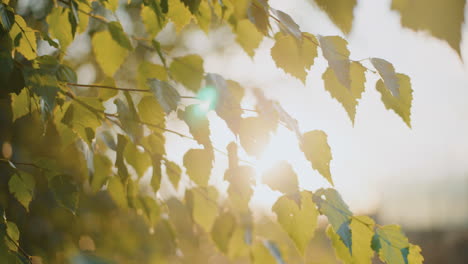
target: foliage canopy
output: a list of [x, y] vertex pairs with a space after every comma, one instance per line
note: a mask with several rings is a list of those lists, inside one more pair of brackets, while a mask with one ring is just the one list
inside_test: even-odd
[[[261, 90], [246, 90], [237, 82], [204, 70], [204, 58], [197, 54], [174, 54], [171, 46], [161, 42], [157, 35], [170, 29], [178, 37], [197, 27], [208, 34], [215, 28], [226, 25], [230, 27], [237, 43], [252, 57], [264, 38], [272, 38], [271, 56], [277, 66], [306, 85], [308, 72], [319, 55], [326, 59], [328, 67], [322, 76], [325, 88], [341, 104], [353, 123], [367, 74], [377, 74], [380, 78], [375, 86], [386, 108], [393, 110], [411, 128], [412, 91], [410, 77], [396, 70], [390, 62], [380, 58], [353, 61], [345, 38], [338, 36], [322, 36], [302, 31], [292, 16], [270, 6], [267, 0], [93, 0], [70, 0], [44, 1], [43, 8], [23, 14], [17, 13], [17, 0], [2, 0], [0, 7], [0, 121], [0, 140], [3, 144], [0, 168], [0, 263], [172, 263], [201, 262], [303, 263], [311, 240], [316, 232], [319, 214], [325, 216], [330, 224], [326, 231], [338, 258], [345, 263], [370, 263], [374, 255], [391, 264], [418, 264], [423, 262], [419, 247], [410, 243], [397, 225], [380, 226], [367, 216], [355, 216], [335, 189], [330, 169], [332, 153], [324, 130], [301, 131], [298, 122], [276, 101], [267, 98]], [[330, 184], [330, 189], [301, 190], [293, 166], [283, 161], [262, 176], [262, 183], [283, 194], [272, 207], [277, 222], [263, 224], [253, 218], [249, 203], [255, 183], [254, 169], [238, 157], [238, 148], [242, 147], [249, 155], [258, 156], [280, 124], [296, 135], [301, 149], [311, 164]], [[426, 1], [393, 0], [391, 8], [400, 12], [403, 25], [416, 30], [427, 30], [436, 37], [444, 40], [459, 53], [464, 0]], [[79, 33], [88, 35], [93, 56], [86, 59], [100, 67], [95, 84], [77, 84], [76, 63], [67, 56], [67, 48], [75, 42]], [[313, 5], [323, 10], [345, 35], [351, 31], [356, 0], [315, 0]], [[214, 111], [223, 120], [238, 140], [229, 144], [226, 152], [213, 146], [207, 111]], [[185, 153], [182, 165], [167, 159], [165, 137], [169, 133], [192, 140], [200, 146]], [[230, 184], [225, 197], [209, 182], [216, 152], [226, 153], [230, 162], [223, 179]], [[186, 190], [182, 198], [157, 199], [162, 177], [167, 177], [176, 190]], [[166, 128], [167, 117], [181, 119], [187, 125], [191, 136]], [[256, 97], [256, 106], [254, 112], [241, 108], [244, 95], [250, 92]], [[134, 29], [125, 28], [117, 18], [116, 12], [126, 12], [135, 25]], [[38, 44], [51, 46], [52, 52], [40, 56]], [[443, 17], [446, 25], [457, 30], [443, 31], [437, 17]], [[437, 11], [442, 15], [427, 17], [428, 9]], [[194, 104], [184, 106], [187, 99], [196, 100]], [[133, 87], [118, 87], [122, 82]], [[149, 188], [144, 179], [149, 177]]]

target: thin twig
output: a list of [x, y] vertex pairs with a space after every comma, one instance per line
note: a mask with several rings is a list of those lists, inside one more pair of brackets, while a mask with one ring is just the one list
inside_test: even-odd
[[13, 239], [11, 238], [7, 232], [5, 232], [6, 237], [16, 246], [19, 250], [28, 260], [28, 262], [32, 264], [32, 256], [28, 254], [25, 250], [21, 248], [19, 244]]
[[151, 92], [150, 90], [142, 89], [128, 88], [116, 87], [103, 85], [85, 84], [67, 83], [67, 85], [72, 86], [78, 87], [95, 88], [100, 88], [107, 89], [124, 91], [143, 92]]

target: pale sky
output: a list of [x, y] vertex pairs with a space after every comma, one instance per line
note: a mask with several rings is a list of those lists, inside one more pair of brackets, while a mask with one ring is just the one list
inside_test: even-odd
[[[288, 112], [298, 120], [302, 133], [314, 129], [322, 129], [328, 134], [333, 156], [331, 171], [336, 187], [353, 210], [366, 212], [377, 206], [383, 195], [399, 193], [402, 185], [415, 185], [411, 189], [423, 188], [424, 183], [438, 181], [442, 179], [468, 177], [468, 109], [466, 101], [468, 97], [468, 66], [463, 64], [456, 53], [444, 42], [422, 32], [416, 32], [401, 27], [398, 13], [390, 11], [390, 0], [358, 0], [352, 33], [347, 37], [352, 60], [370, 57], [379, 57], [392, 62], [397, 72], [405, 73], [410, 76], [413, 90], [412, 129], [408, 128], [398, 115], [391, 111], [386, 110], [375, 87], [377, 76], [371, 73], [366, 74], [366, 89], [358, 106], [354, 128], [342, 106], [325, 91], [321, 77], [327, 65], [325, 60], [319, 55], [311, 69], [305, 85], [276, 68], [269, 51], [274, 41], [265, 38], [252, 61], [233, 41], [233, 36], [228, 35], [229, 29], [222, 29], [212, 33], [209, 40], [202, 34], [190, 34], [183, 39], [191, 49], [205, 57], [205, 71], [222, 74], [226, 78], [237, 80], [247, 88], [260, 87], [270, 98], [277, 99]], [[300, 151], [293, 133], [281, 128], [260, 161], [259, 172], [278, 160], [283, 159], [290, 161], [299, 175], [301, 188], [313, 190], [329, 186], [317, 172], [313, 170]], [[303, 31], [324, 35], [343, 35], [326, 16], [309, 2], [300, 0], [290, 1], [270, 0], [271, 6], [291, 14]], [[233, 138], [222, 121], [213, 116], [211, 123], [214, 145], [223, 149]], [[265, 185], [257, 188], [252, 204], [259, 205], [267, 209], [279, 194], [271, 191]], [[226, 165], [226, 158], [218, 154], [212, 183], [219, 184]], [[466, 61], [468, 57], [467, 29], [464, 25], [462, 53]], [[175, 160], [182, 160], [181, 156], [188, 147], [168, 150]], [[180, 140], [172, 135], [168, 135], [169, 139]], [[173, 124], [179, 128], [184, 129], [181, 124]], [[403, 191], [402, 196], [411, 194]]]

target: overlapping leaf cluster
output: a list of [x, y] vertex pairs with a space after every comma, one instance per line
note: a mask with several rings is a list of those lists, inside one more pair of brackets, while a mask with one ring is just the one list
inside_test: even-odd
[[[262, 231], [248, 207], [255, 183], [255, 169], [241, 162], [237, 153], [240, 146], [251, 156], [259, 156], [278, 126], [284, 126], [296, 135], [301, 149], [313, 167], [333, 186], [330, 164], [332, 156], [326, 133], [320, 130], [302, 132], [297, 121], [276, 101], [268, 99], [261, 90], [247, 91], [235, 80], [228, 80], [216, 73], [205, 73], [203, 59], [199, 54], [173, 55], [170, 46], [162, 44], [157, 37], [161, 31], [171, 27], [177, 36], [198, 27], [208, 34], [214, 27], [229, 25], [238, 43], [251, 58], [264, 38], [272, 38], [271, 56], [278, 67], [307, 85], [307, 75], [319, 54], [327, 60], [328, 68], [323, 74], [325, 89], [341, 103], [354, 123], [358, 101], [364, 91], [366, 74], [379, 74], [376, 87], [386, 108], [394, 110], [409, 127], [412, 91], [408, 76], [396, 72], [389, 62], [376, 58], [369, 59], [366, 65], [351, 59], [346, 40], [339, 36], [321, 36], [302, 31], [291, 16], [270, 6], [266, 0], [217, 1], [163, 0], [126, 1], [110, 0], [70, 0], [46, 1], [42, 15], [21, 15], [16, 12], [16, 1], [11, 0], [0, 3], [0, 30], [1, 134], [4, 148], [1, 166], [0, 229], [0, 263], [7, 263], [111, 263], [186, 263], [225, 262], [243, 260], [259, 263], [282, 263], [300, 261], [317, 229], [319, 215], [327, 216], [330, 225], [327, 232], [339, 258], [346, 263], [370, 263], [375, 251], [385, 263], [422, 263], [419, 246], [410, 244], [397, 226], [378, 226], [368, 217], [354, 216], [335, 189], [300, 190], [296, 173], [290, 164], [282, 161], [263, 176], [263, 183], [283, 194], [271, 209], [277, 215], [276, 230], [283, 235], [282, 239]], [[212, 133], [206, 113], [211, 109], [221, 118], [239, 141], [230, 143], [227, 148], [229, 165], [223, 178], [228, 184], [226, 197], [210, 183], [216, 148], [209, 137]], [[67, 54], [79, 33], [88, 36], [92, 55], [87, 59], [99, 68], [96, 84], [79, 84], [75, 71], [78, 65]], [[352, 13], [356, 0], [342, 5], [341, 1], [315, 1], [346, 34], [351, 30]], [[169, 132], [198, 143], [198, 147], [188, 150], [181, 165], [167, 159], [165, 137]], [[158, 193], [165, 176], [175, 189], [186, 193], [182, 196], [162, 199]], [[142, 28], [132, 31], [115, 19], [117, 11], [125, 12]], [[183, 120], [191, 136], [165, 127], [168, 117]], [[251, 91], [257, 100], [254, 114], [242, 109], [242, 98]], [[48, 55], [39, 56], [38, 43], [47, 43], [55, 50]], [[203, 94], [211, 94], [215, 97], [207, 101]], [[187, 97], [196, 103], [187, 106]], [[119, 87], [119, 82], [133, 87]]]

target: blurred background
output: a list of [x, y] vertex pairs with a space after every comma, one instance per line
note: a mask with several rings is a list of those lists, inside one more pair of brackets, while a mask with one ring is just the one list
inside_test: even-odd
[[[299, 123], [302, 132], [320, 128], [327, 133], [333, 156], [331, 171], [337, 189], [356, 214], [370, 214], [381, 224], [399, 223], [413, 243], [421, 245], [427, 263], [468, 263], [468, 64], [468, 29], [464, 22], [462, 29], [461, 56], [445, 42], [425, 32], [417, 32], [401, 27], [400, 14], [390, 9], [391, 0], [359, 0], [354, 12], [353, 28], [346, 37], [312, 1], [300, 0], [289, 1], [269, 0], [270, 5], [291, 15], [300, 26], [302, 31], [323, 35], [342, 35], [348, 40], [352, 59], [357, 60], [373, 57], [383, 58], [393, 63], [396, 71], [410, 75], [413, 91], [413, 99], [410, 129], [394, 112], [386, 110], [375, 87], [378, 76], [367, 73], [366, 89], [359, 103], [354, 125], [349, 119], [345, 110], [324, 88], [321, 76], [328, 64], [320, 55], [315, 61], [305, 85], [276, 67], [270, 55], [273, 40], [265, 38], [252, 59], [237, 45], [229, 27], [223, 26], [207, 34], [188, 26], [181, 38], [175, 37], [170, 24], [157, 37], [164, 45], [173, 45], [172, 54], [177, 55], [196, 53], [205, 57], [205, 72], [213, 72], [238, 81], [247, 89], [260, 88], [271, 98], [277, 100]], [[281, 127], [258, 160], [241, 153], [242, 158], [256, 164], [258, 175], [280, 160], [286, 160], [293, 164], [302, 188], [312, 190], [329, 185], [310, 165], [298, 147], [296, 136]], [[69, 49], [67, 60], [73, 62], [77, 68], [78, 83], [91, 84], [98, 78], [98, 68], [91, 60], [90, 37], [85, 33], [78, 37]], [[251, 206], [259, 217], [272, 215], [270, 208], [280, 194], [260, 184], [256, 187]], [[235, 138], [220, 119], [210, 114], [213, 145], [223, 150]], [[172, 134], [166, 134], [169, 159], [182, 163], [183, 154], [197, 144], [189, 141], [179, 144], [182, 139]], [[227, 163], [227, 157], [217, 154], [211, 182], [222, 190], [228, 188], [223, 178]], [[17, 12], [41, 15], [40, 0], [19, 0]], [[138, 31], [138, 25], [124, 8], [119, 8], [116, 19], [121, 21], [126, 32]], [[163, 198], [184, 193], [184, 186], [175, 191], [164, 177], [160, 194]], [[183, 123], [170, 116], [169, 127], [188, 134], [188, 129]], [[42, 42], [39, 49], [44, 55], [53, 52], [53, 48]], [[254, 98], [250, 95], [243, 101], [245, 108], [252, 107]], [[118, 85], [125, 87], [126, 80], [124, 75]], [[134, 72], [130, 65], [121, 72]], [[465, 18], [468, 13], [465, 7]]]

